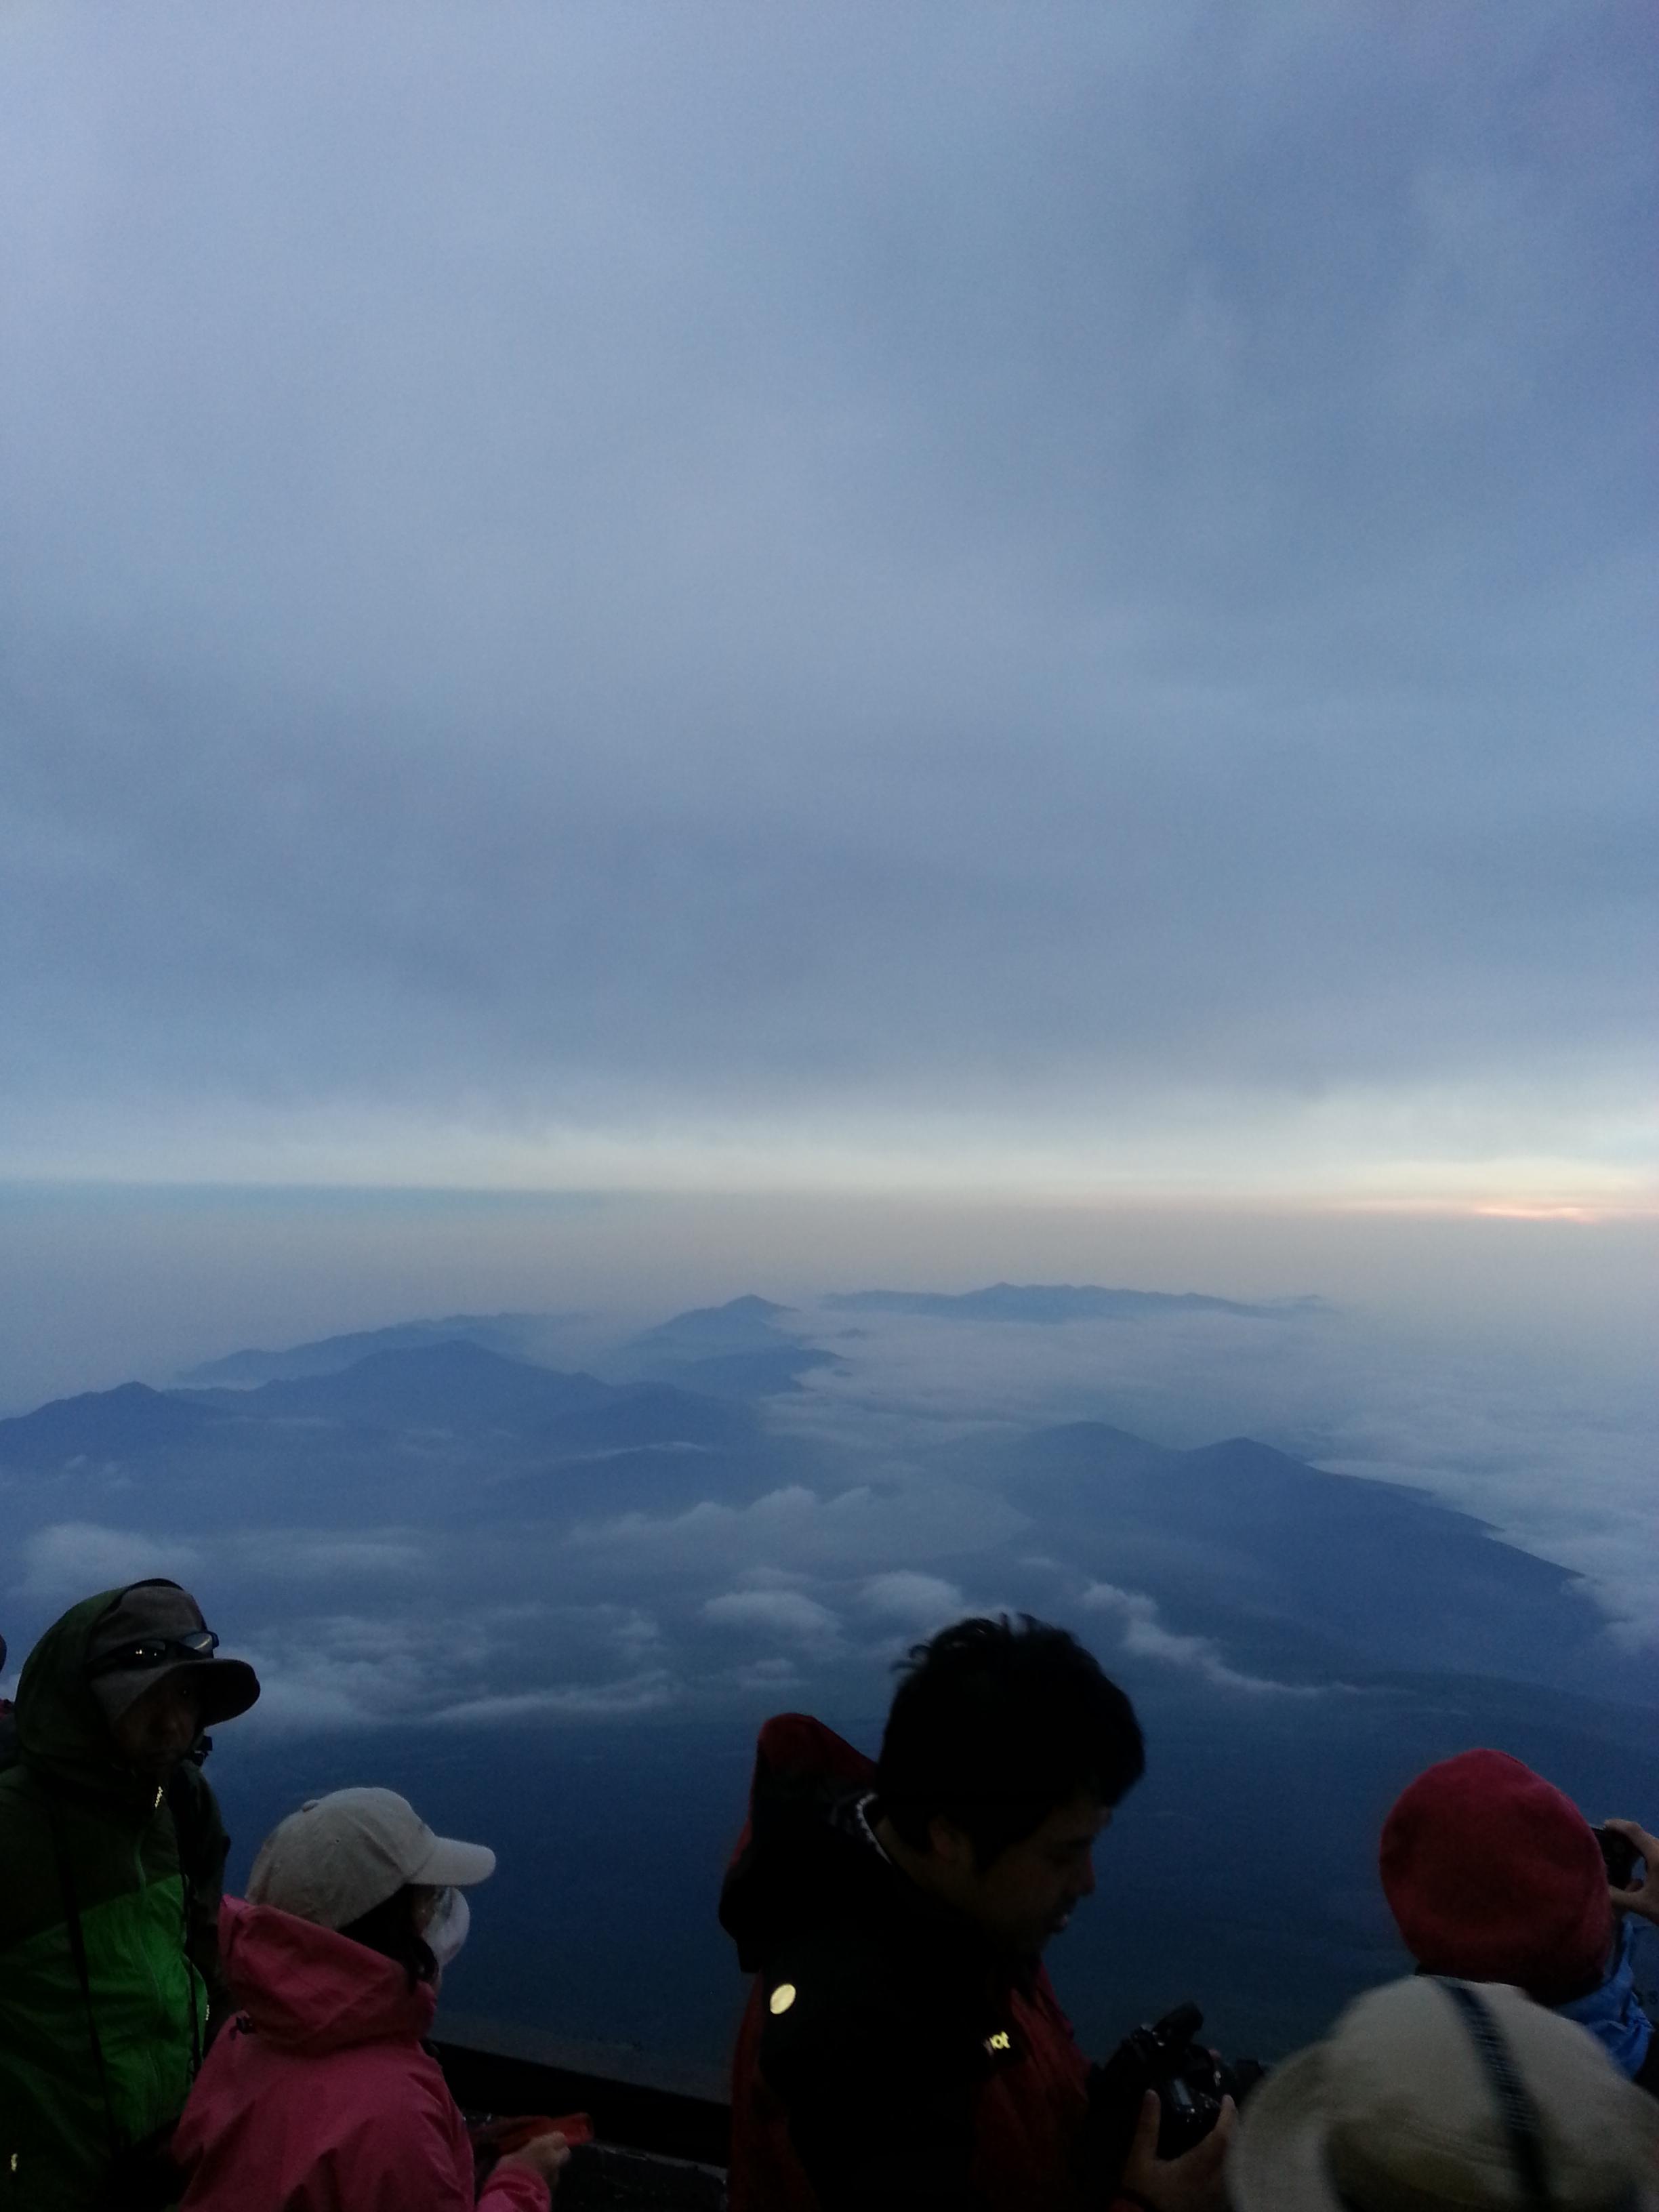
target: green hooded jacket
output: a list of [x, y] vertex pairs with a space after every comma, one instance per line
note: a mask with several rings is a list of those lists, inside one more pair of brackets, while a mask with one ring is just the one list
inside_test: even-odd
[[[106, 2191], [112, 2153], [167, 2129], [180, 2112], [207, 2039], [210, 1995], [217, 1994], [216, 1919], [228, 1842], [213, 1794], [198, 1766], [186, 1761], [164, 1789], [118, 1764], [108, 1725], [83, 1676], [90, 1631], [119, 1593], [110, 1591], [80, 1602], [41, 1638], [22, 1670], [15, 1702], [17, 1762], [0, 1771], [0, 2207], [6, 2212], [87, 2212]], [[79, 1911], [91, 2006], [75, 1960], [64, 1873]]]

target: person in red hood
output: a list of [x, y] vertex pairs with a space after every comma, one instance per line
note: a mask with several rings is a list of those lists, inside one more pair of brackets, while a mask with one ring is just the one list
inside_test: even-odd
[[813, 1718], [787, 1714], [767, 1722], [760, 1735], [749, 1823], [726, 1875], [720, 1916], [754, 1983], [734, 2057], [730, 2208], [738, 2212], [1098, 2212], [1111, 2199], [1160, 2212], [1218, 2212], [1232, 2114], [1183, 2157], [1158, 2159], [1158, 2100], [1148, 2095], [1121, 2178], [1091, 2171], [1088, 2066], [1041, 1964], [1041, 1951], [1094, 1888], [1092, 1845], [1144, 1766], [1143, 1741], [1130, 1702], [1069, 1633], [1029, 1619], [962, 1621], [911, 1652], [875, 1765]]
[[[1478, 1747], [1437, 1762], [1416, 1777], [1392, 1807], [1382, 1832], [1378, 1862], [1382, 1888], [1406, 1946], [1425, 1973], [1518, 1986], [1535, 2001], [1589, 2030], [1623, 2074], [1659, 2095], [1659, 2041], [1635, 1987], [1631, 1919], [1659, 1914], [1650, 1856], [1646, 1881], [1623, 1888], [1613, 1887], [1595, 1832], [1571, 1799], [1521, 1761], [1498, 1750]], [[1607, 1822], [1645, 1856], [1656, 1840], [1632, 1821]]]
[[558, 2134], [543, 2135], [498, 2161], [478, 2197], [468, 2131], [436, 2063], [422, 2047], [434, 2015], [441, 1951], [453, 1956], [466, 1924], [462, 1889], [492, 1873], [495, 1858], [488, 1848], [436, 1836], [401, 1796], [366, 1787], [311, 1801], [281, 1823], [259, 1850], [245, 1900], [226, 1899], [221, 1911], [221, 1953], [231, 1996], [241, 2010], [210, 2050], [173, 2138], [172, 2154], [190, 2176], [184, 2212], [544, 2212], [568, 2149]]

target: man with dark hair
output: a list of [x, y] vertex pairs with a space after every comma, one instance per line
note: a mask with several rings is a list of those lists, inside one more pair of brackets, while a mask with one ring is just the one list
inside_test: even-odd
[[246, 1662], [214, 1656], [217, 1641], [192, 1597], [173, 1582], [150, 1579], [82, 1601], [45, 1633], [23, 1667], [15, 1698], [16, 1759], [0, 1772], [0, 2212], [83, 2212], [86, 2207], [173, 2203], [164, 2150], [208, 2039], [210, 1998], [217, 1986], [216, 1920], [227, 1840], [214, 1796], [199, 1768], [204, 1729], [241, 1714], [258, 1698], [259, 1683]]
[[[1092, 1844], [1144, 1768], [1142, 1735], [1129, 1701], [1076, 1639], [1055, 1626], [1006, 1618], [959, 1622], [911, 1652], [875, 1765], [814, 1719], [786, 1714], [762, 1729], [747, 1825], [725, 1882], [720, 1916], [754, 1984], [734, 2058], [731, 2208], [740, 2212], [1102, 2212], [1110, 2188], [1087, 2172], [1088, 2069], [1041, 1965], [1042, 1949], [1093, 1888]], [[1119, 2185], [1121, 2200], [1167, 2212], [1218, 2212], [1231, 2115], [1199, 2148], [1172, 2161], [1156, 2158], [1158, 2108], [1149, 2098]]]

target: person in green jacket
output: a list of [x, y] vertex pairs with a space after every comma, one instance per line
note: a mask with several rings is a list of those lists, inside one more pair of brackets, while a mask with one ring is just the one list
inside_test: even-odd
[[228, 1841], [213, 1793], [201, 1772], [204, 1729], [243, 1713], [258, 1696], [258, 1680], [246, 1662], [213, 1656], [217, 1643], [194, 1599], [173, 1582], [149, 1579], [82, 1601], [44, 1634], [23, 1667], [15, 1698], [14, 1759], [0, 1771], [0, 2206], [6, 2212], [80, 2212], [171, 2203], [161, 2152], [185, 2100], [212, 2027], [211, 2001], [217, 1990], [216, 1920]]

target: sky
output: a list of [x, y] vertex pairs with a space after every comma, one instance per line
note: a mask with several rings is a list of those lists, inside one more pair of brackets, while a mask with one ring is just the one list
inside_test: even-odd
[[[398, 1494], [432, 1437], [331, 1493], [327, 1471], [169, 1490], [154, 1462], [0, 1472], [9, 1667], [73, 1597], [143, 1572], [182, 1576], [266, 1684], [222, 1777], [249, 1844], [284, 1801], [374, 1773], [407, 1735], [422, 1789], [453, 1766], [455, 1820], [547, 1745], [724, 1715], [736, 1805], [749, 1716], [796, 1702], [871, 1739], [896, 1652], [963, 1609], [1026, 1606], [1073, 1626], [1160, 1712], [1147, 1852], [1257, 1808], [1303, 1926], [1352, 1933], [1325, 1893], [1370, 1883], [1372, 1809], [1326, 1841], [1346, 1691], [1279, 1681], [1226, 1624], [1042, 1535], [991, 1482], [939, 1474], [939, 1440], [1097, 1419], [1180, 1449], [1245, 1434], [1338, 1471], [1416, 1485], [1583, 1577], [1642, 1694], [1659, 1649], [1652, 1317], [1659, 1309], [1659, 763], [1654, 727], [1659, 44], [1638, 0], [796, 0], [786, 9], [714, 0], [10, 2], [0, 24], [0, 1416], [234, 1352], [455, 1312], [544, 1311], [571, 1364], [675, 1310], [756, 1291], [794, 1307], [787, 1328], [848, 1328], [830, 1291], [1089, 1281], [1307, 1307], [1039, 1329], [887, 1316], [764, 1413], [778, 1464], [732, 1492], [688, 1452], [682, 1492], [574, 1527], [495, 1510], [467, 1458], [446, 1518]], [[1236, 1931], [1256, 1995], [1286, 1978], [1248, 1897], [1204, 1916], [1159, 1868], [1114, 1928], [1194, 1929], [1206, 2004]], [[578, 1893], [547, 1963], [633, 1919]], [[1443, 1743], [1405, 1731], [1376, 1769], [1383, 1796]], [[500, 1923], [539, 1974], [540, 1888]], [[1193, 1700], [1187, 1825], [1171, 1789], [1179, 1698]], [[614, 2002], [604, 1960], [601, 2031], [661, 2039]], [[339, 1771], [305, 1769], [319, 1729], [341, 1733]], [[1275, 1728], [1291, 1752], [1241, 1776]]]
[[244, 6], [17, 4], [0, 32], [0, 1170], [17, 1189], [216, 1185], [342, 1188], [721, 1194], [738, 1203], [979, 1201], [1510, 1214], [1650, 1230], [1659, 1212], [1652, 710], [1655, 43], [1634, 3], [960, 6]]

